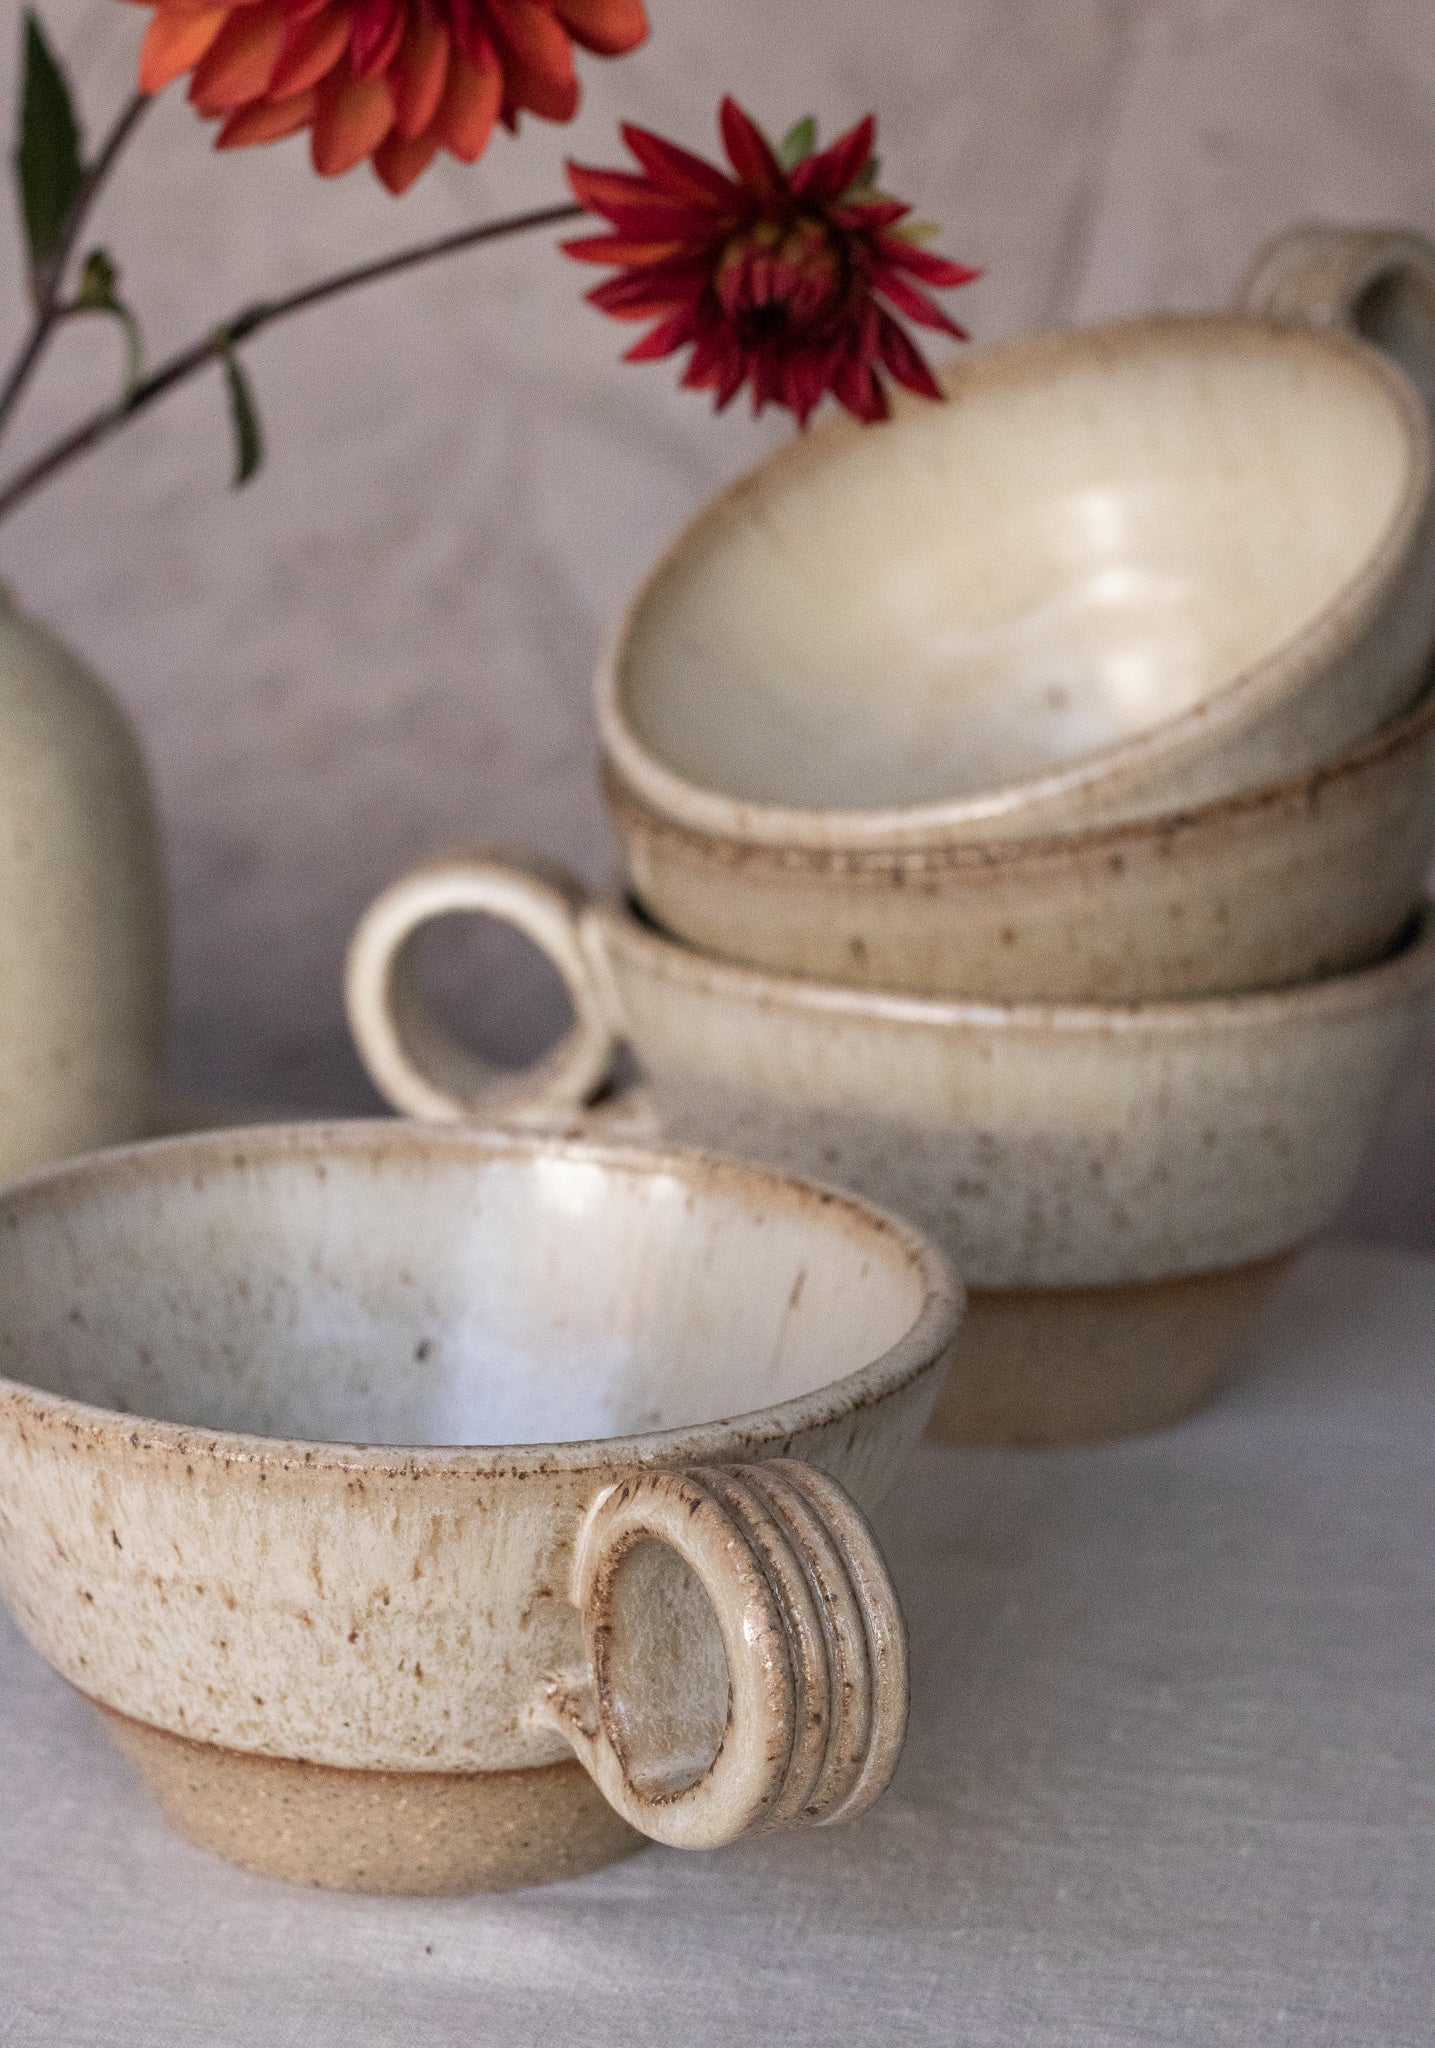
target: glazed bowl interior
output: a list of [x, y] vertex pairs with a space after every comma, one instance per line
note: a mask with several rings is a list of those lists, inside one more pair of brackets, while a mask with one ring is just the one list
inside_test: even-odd
[[284, 1439], [411, 1445], [499, 1445], [582, 1440], [677, 1428], [749, 1413], [826, 1387], [896, 1347], [922, 1316], [931, 1279], [912, 1241], [859, 1205], [760, 1170], [721, 1163], [351, 1124], [181, 1139], [95, 1157], [14, 1188], [0, 1200], [0, 1373], [57, 1395], [155, 1420]]
[[702, 790], [785, 809], [896, 810], [1023, 784], [1155, 729], [1207, 701], [1303, 634], [1357, 585], [1399, 524], [1417, 466], [1402, 387], [1371, 352], [1319, 335], [1220, 316], [1147, 321], [992, 351], [949, 373], [947, 405], [910, 403], [880, 431], [839, 422], [805, 438], [744, 480], [690, 527], [638, 596], [608, 682], [615, 722], [659, 768]]

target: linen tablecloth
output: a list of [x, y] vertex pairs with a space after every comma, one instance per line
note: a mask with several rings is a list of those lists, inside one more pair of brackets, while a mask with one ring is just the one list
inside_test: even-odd
[[859, 1823], [695, 1855], [655, 1848], [581, 1882], [501, 1897], [396, 1902], [294, 1890], [232, 1869], [170, 1835], [85, 1707], [5, 1624], [0, 1631], [0, 2042], [7, 2048], [598, 2048], [829, 2048], [847, 2042], [1001, 2048], [1208, 2048], [1288, 2041], [1302, 2048], [1429, 2048], [1435, 2008], [1435, 1259], [1331, 1245], [1296, 1268], [1226, 1397], [1180, 1429], [1104, 1448], [1025, 1454], [924, 1449], [879, 1519], [911, 1621], [916, 1694], [909, 1744], [892, 1792]]

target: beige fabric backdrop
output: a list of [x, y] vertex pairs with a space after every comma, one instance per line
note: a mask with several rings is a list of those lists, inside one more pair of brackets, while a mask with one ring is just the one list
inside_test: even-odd
[[[784, 432], [676, 393], [668, 369], [619, 366], [623, 333], [580, 304], [584, 274], [535, 242], [462, 260], [274, 333], [249, 351], [273, 451], [265, 476], [242, 498], [229, 495], [227, 430], [215, 385], [194, 387], [59, 485], [0, 536], [0, 572], [111, 676], [149, 743], [170, 838], [177, 933], [177, 1075], [189, 1088], [317, 1108], [361, 1105], [366, 1093], [344, 1043], [337, 987], [345, 934], [366, 897], [402, 862], [434, 842], [475, 836], [530, 845], [601, 878], [613, 857], [593, 782], [587, 683], [602, 630], [666, 534]], [[176, 92], [153, 115], [98, 224], [123, 266], [157, 351], [251, 296], [408, 239], [557, 192], [564, 152], [615, 161], [615, 119], [630, 115], [707, 148], [718, 93], [731, 88], [771, 127], [815, 109], [828, 130], [876, 107], [892, 184], [945, 223], [944, 247], [989, 269], [966, 306], [979, 337], [1160, 305], [1218, 303], [1263, 235], [1297, 217], [1401, 218], [1435, 230], [1435, 48], [1424, 0], [909, 0], [860, 7], [853, 0], [654, 0], [651, 45], [621, 65], [589, 64], [587, 105], [570, 132], [534, 124], [470, 172], [448, 162], [398, 205], [364, 172], [320, 186], [296, 144], [219, 160]], [[1357, 1211], [1364, 1227], [1435, 1246], [1435, 1199], [1428, 1190], [1435, 1098], [1418, 1077]], [[145, 15], [111, 0], [43, 0], [98, 129], [125, 89]], [[27, 443], [115, 379], [117, 340], [99, 325], [65, 336], [30, 408]], [[551, 1022], [553, 993], [531, 978], [484, 997], [489, 1030], [516, 1051]], [[0, 347], [12, 344], [21, 312], [12, 289], [0, 310]], [[5, 212], [0, 260], [14, 277], [13, 221]]]
[[[857, 1830], [686, 1860], [658, 1850], [558, 1895], [404, 1905], [277, 1893], [168, 1837], [79, 1708], [0, 1621], [0, 1894], [0, 2037], [21, 2044], [370, 2041], [893, 2042], [1410, 2044], [1429, 2037], [1429, 1266], [1325, 1251], [1303, 1267], [1249, 1382], [1185, 1431], [1075, 1457], [926, 1454], [883, 1522], [911, 1607], [920, 1677], [914, 1739], [893, 1797]], [[111, 675], [148, 740], [170, 836], [177, 926], [177, 1075], [191, 1087], [324, 1108], [366, 1099], [343, 1043], [337, 981], [347, 927], [371, 890], [431, 842], [476, 835], [530, 844], [602, 877], [612, 857], [593, 783], [587, 681], [602, 628], [668, 531], [779, 434], [677, 395], [666, 372], [618, 368], [620, 333], [580, 307], [580, 276], [536, 245], [453, 265], [265, 339], [251, 353], [274, 453], [261, 484], [234, 500], [218, 392], [199, 388], [149, 419], [0, 535], [0, 571]], [[580, 125], [500, 143], [476, 173], [446, 168], [397, 207], [363, 174], [320, 189], [294, 146], [216, 163], [179, 100], [158, 110], [102, 220], [160, 348], [257, 290], [555, 189], [563, 149], [605, 158], [621, 112], [703, 144], [725, 87], [772, 125], [814, 108], [829, 125], [878, 108], [893, 182], [946, 223], [946, 246], [990, 267], [968, 302], [980, 336], [1157, 305], [1219, 302], [1261, 236], [1299, 215], [1405, 219], [1435, 231], [1435, 45], [1429, 0], [1245, 0], [653, 0], [657, 39], [622, 67], [596, 68]], [[1424, 1064], [1356, 1206], [1360, 1226], [1435, 1247], [1435, 1104]], [[112, 0], [42, 0], [97, 112], [118, 100], [144, 17]], [[35, 397], [29, 439], [115, 376], [113, 337], [74, 333]], [[516, 1049], [544, 1027], [545, 994], [531, 983], [486, 1005], [490, 1026]], [[0, 348], [20, 319], [13, 292], [0, 305]]]

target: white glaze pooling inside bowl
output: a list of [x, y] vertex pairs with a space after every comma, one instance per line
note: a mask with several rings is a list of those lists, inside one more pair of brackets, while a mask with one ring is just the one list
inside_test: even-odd
[[727, 1184], [567, 1157], [440, 1161], [357, 1149], [326, 1158], [238, 1143], [207, 1172], [136, 1153], [98, 1173], [83, 1196], [39, 1186], [0, 1203], [0, 1373], [68, 1397], [161, 1420], [277, 1437], [393, 1444], [512, 1444], [598, 1438], [719, 1420], [810, 1392], [866, 1365], [905, 1336], [923, 1308], [923, 1276], [901, 1247], [816, 1194], [785, 1198]]
[[996, 352], [952, 373], [947, 406], [908, 405], [887, 428], [827, 427], [740, 486], [692, 528], [638, 600], [617, 679], [623, 711], [643, 746], [689, 782], [749, 801], [797, 808], [884, 809], [970, 795], [1042, 775], [1189, 711], [1297, 636], [1349, 587], [1389, 533], [1410, 482], [1408, 431], [1396, 389], [1370, 360], [1318, 336], [1221, 318], [1155, 321]]

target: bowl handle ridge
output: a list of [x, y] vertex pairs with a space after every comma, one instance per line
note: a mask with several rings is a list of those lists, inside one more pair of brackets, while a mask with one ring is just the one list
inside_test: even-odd
[[1400, 365], [1430, 408], [1435, 409], [1435, 243], [1413, 230], [1388, 227], [1351, 228], [1333, 224], [1305, 224], [1279, 233], [1259, 250], [1237, 293], [1236, 304], [1252, 314], [1277, 321], [1344, 330], [1370, 341]]
[[[345, 976], [346, 1007], [354, 1044], [373, 1083], [395, 1109], [432, 1122], [476, 1117], [520, 1127], [547, 1129], [573, 1124], [610, 1076], [622, 1034], [600, 941], [588, 928], [586, 891], [565, 871], [536, 862], [517, 862], [482, 850], [438, 855], [397, 878], [363, 913], [350, 943]], [[513, 925], [548, 957], [564, 981], [574, 1020], [561, 1041], [543, 1059], [519, 1073], [495, 1067], [458, 1039], [432, 1010], [418, 983], [416, 951], [420, 931], [436, 918], [478, 912]]]
[[[887, 1787], [903, 1744], [908, 1700], [906, 1637], [900, 1607], [877, 1544], [859, 1510], [835, 1480], [798, 1460], [780, 1459], [756, 1465], [645, 1472], [605, 1489], [586, 1513], [575, 1551], [571, 1598], [581, 1617], [586, 1657], [582, 1669], [553, 1676], [531, 1710], [535, 1721], [562, 1734], [612, 1807], [635, 1829], [669, 1846], [709, 1849], [752, 1831], [837, 1822], [860, 1813]], [[648, 1544], [673, 1552], [711, 1604], [728, 1672], [725, 1725], [709, 1709], [695, 1759], [691, 1728], [683, 1728], [682, 1660], [649, 1619], [662, 1604], [650, 1595], [624, 1603], [619, 1591], [625, 1566]]]

